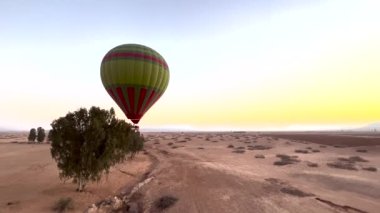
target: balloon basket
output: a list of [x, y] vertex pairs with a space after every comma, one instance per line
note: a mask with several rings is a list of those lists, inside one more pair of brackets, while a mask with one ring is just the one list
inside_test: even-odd
[[133, 125], [132, 128], [134, 131], [139, 132], [139, 126], [137, 125]]

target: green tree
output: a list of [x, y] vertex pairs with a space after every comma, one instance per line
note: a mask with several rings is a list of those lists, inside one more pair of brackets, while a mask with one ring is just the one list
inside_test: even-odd
[[28, 137], [28, 141], [33, 142], [34, 142], [37, 136], [36, 131], [36, 130], [37, 129], [34, 128], [30, 129], [30, 131]]
[[108, 173], [110, 167], [125, 160], [129, 153], [133, 155], [142, 149], [144, 140], [140, 133], [134, 130], [131, 125], [122, 120], [116, 119], [114, 110], [112, 108], [108, 111], [92, 106], [89, 110], [82, 108], [74, 112], [69, 112], [65, 117], [61, 117], [51, 123], [52, 128], [49, 134], [49, 139], [51, 142], [51, 155], [57, 162], [58, 167], [60, 171], [60, 178], [66, 179], [71, 178], [78, 184], [77, 191], [82, 191], [88, 181], [99, 181], [103, 173]]
[[45, 131], [42, 127], [38, 127], [37, 130], [37, 141], [40, 143], [44, 141], [45, 137], [46, 136]]

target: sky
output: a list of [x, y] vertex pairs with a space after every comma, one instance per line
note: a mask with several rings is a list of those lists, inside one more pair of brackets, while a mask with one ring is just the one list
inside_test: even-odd
[[87, 0], [0, 0], [0, 129], [26, 130], [40, 126], [49, 129], [51, 121], [82, 107], [97, 106], [108, 109], [114, 106], [118, 118], [126, 118], [104, 89], [100, 77], [100, 63], [105, 54], [115, 46], [128, 43], [138, 43], [151, 47], [160, 53], [168, 63], [170, 71], [170, 82], [165, 94], [145, 115], [140, 122], [140, 128], [178, 129], [183, 130], [309, 130], [350, 128], [380, 121], [380, 1], [374, 0], [246, 0], [193, 0], [189, 1], [169, 0], [111, 0], [107, 1]]

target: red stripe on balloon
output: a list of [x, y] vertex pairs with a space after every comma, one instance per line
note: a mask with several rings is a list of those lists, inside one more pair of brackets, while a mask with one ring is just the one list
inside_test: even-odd
[[161, 92], [162, 93], [157, 93], [157, 94], [153, 100], [152, 106], [155, 102], [157, 102], [160, 97], [161, 97], [163, 93]]
[[107, 91], [111, 97], [112, 97], [115, 102], [117, 102], [117, 99], [112, 89], [107, 89]]
[[147, 89], [145, 88], [141, 88], [140, 91], [140, 95], [137, 108], [137, 114], [140, 115], [144, 112], [142, 110], [141, 108], [147, 92]]
[[143, 110], [142, 111], [144, 114], [145, 112], [150, 105], [151, 102], [153, 98], [156, 93], [155, 90], [152, 90], [152, 91], [145, 105]]
[[127, 90], [129, 103], [131, 107], [131, 114], [133, 117], [138, 113], [134, 113], [136, 112], [135, 109], [135, 99], [134, 94], [135, 96], [134, 88], [132, 87], [128, 87]]
[[118, 96], [121, 101], [124, 108], [124, 110], [123, 110], [127, 116], [127, 118], [129, 113], [128, 111], [127, 104], [121, 89], [122, 88], [118, 87], [116, 89]]
[[144, 59], [152, 61], [158, 63], [164, 67], [166, 69], [168, 69], [168, 66], [165, 61], [160, 59], [153, 56], [140, 53], [128, 52], [113, 52], [115, 53], [110, 53], [106, 55], [103, 59], [103, 61], [106, 61], [111, 60], [117, 58], [129, 58], [127, 57], [135, 58]]

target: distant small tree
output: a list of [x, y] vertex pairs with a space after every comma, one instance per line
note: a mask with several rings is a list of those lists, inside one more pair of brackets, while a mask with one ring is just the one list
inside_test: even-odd
[[37, 130], [37, 141], [40, 143], [44, 141], [45, 137], [46, 136], [45, 131], [42, 127], [38, 127]]
[[57, 162], [58, 167], [60, 171], [60, 177], [65, 179], [72, 178], [78, 185], [77, 191], [82, 191], [88, 181], [98, 181], [103, 173], [108, 173], [110, 167], [125, 160], [130, 153], [133, 155], [142, 149], [144, 140], [140, 133], [134, 130], [131, 125], [122, 120], [116, 119], [114, 110], [112, 108], [108, 111], [92, 106], [89, 110], [82, 108], [77, 111], [68, 113], [65, 117], [61, 117], [51, 123], [52, 128], [49, 133], [49, 139], [51, 142], [51, 155]]
[[28, 137], [28, 141], [30, 142], [34, 142], [37, 136], [36, 131], [36, 130], [37, 129], [34, 128], [30, 129], [30, 131]]

